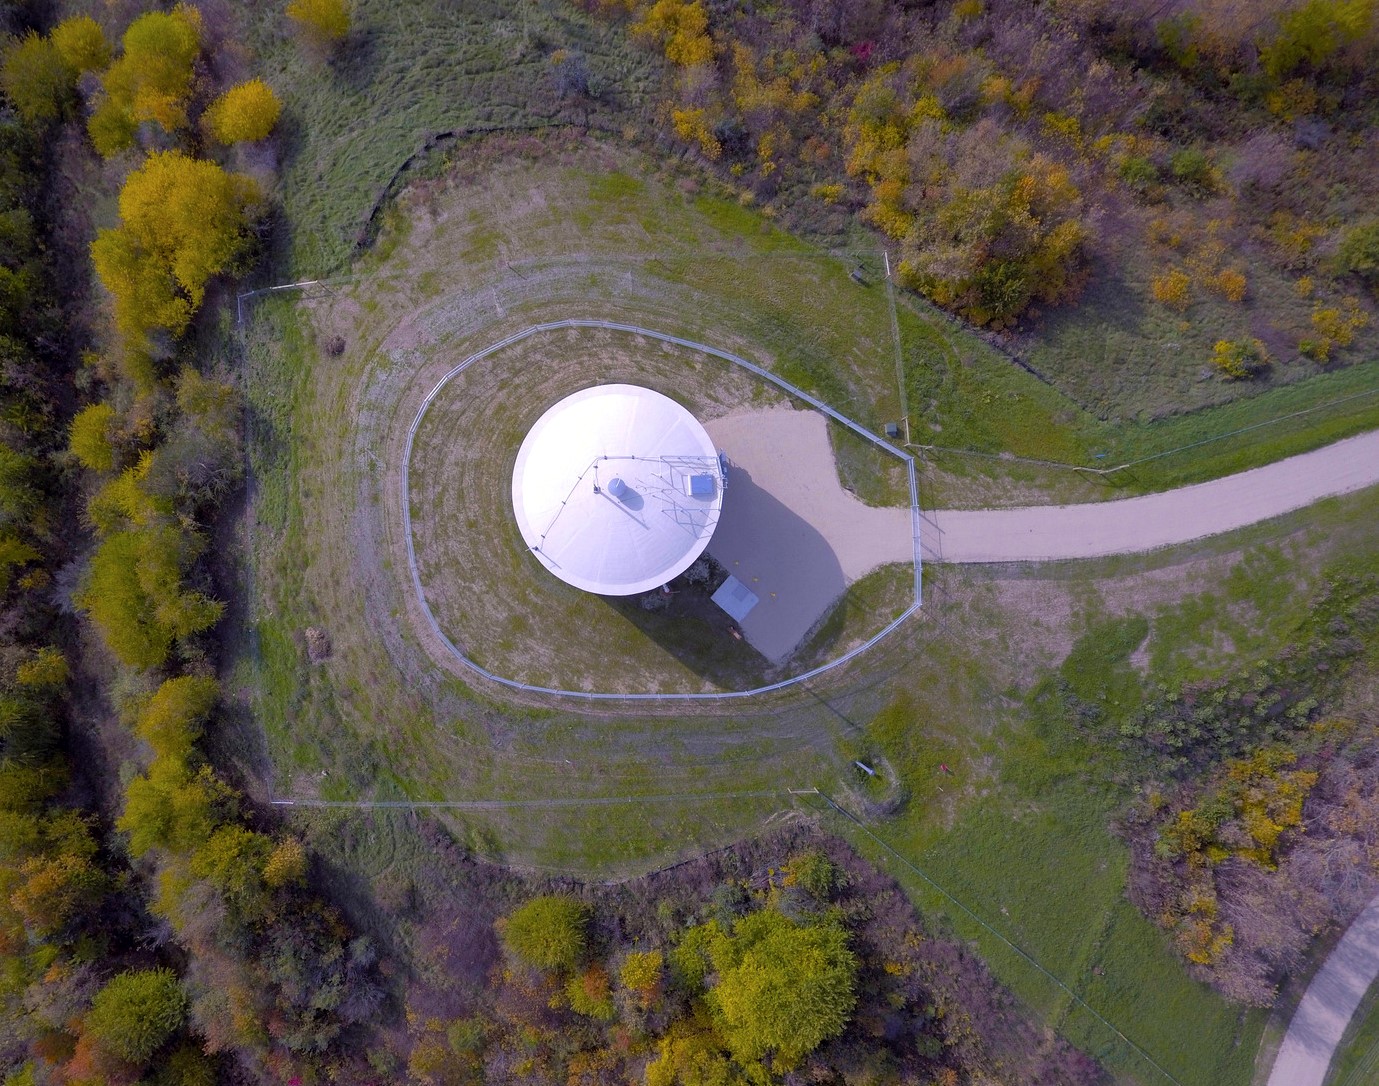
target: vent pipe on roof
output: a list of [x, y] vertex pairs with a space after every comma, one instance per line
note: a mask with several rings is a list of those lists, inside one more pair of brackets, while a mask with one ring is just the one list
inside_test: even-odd
[[621, 501], [625, 501], [630, 492], [630, 490], [626, 483], [619, 477], [615, 477], [610, 480], [607, 488], [609, 493], [615, 498]]

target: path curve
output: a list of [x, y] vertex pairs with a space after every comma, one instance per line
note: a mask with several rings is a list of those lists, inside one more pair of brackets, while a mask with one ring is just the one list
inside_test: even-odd
[[1379, 896], [1376, 896], [1357, 917], [1309, 985], [1292, 1019], [1273, 1066], [1267, 1086], [1322, 1086], [1336, 1049], [1351, 1019], [1369, 987], [1379, 978]]
[[977, 563], [1077, 559], [1149, 551], [1229, 531], [1270, 519], [1329, 497], [1345, 494], [1379, 483], [1379, 431], [1362, 434], [1310, 452], [1216, 480], [1151, 495], [1098, 503], [989, 510], [937, 510], [924, 515], [923, 560], [950, 563]]

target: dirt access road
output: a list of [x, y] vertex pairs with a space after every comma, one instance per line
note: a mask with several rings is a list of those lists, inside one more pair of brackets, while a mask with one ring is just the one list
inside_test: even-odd
[[1379, 483], [1379, 430], [1353, 437], [1314, 451], [1209, 482], [1141, 497], [1089, 504], [986, 510], [937, 510], [925, 512], [923, 528], [924, 560], [951, 563], [984, 563], [1087, 558], [1148, 551], [1237, 529], [1276, 517], [1328, 497], [1345, 494]]

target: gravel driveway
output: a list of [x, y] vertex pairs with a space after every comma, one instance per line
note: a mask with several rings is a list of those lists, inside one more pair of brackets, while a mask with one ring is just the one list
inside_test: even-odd
[[991, 510], [926, 511], [922, 525], [925, 561], [975, 563], [1070, 559], [1143, 552], [1237, 529], [1287, 513], [1325, 498], [1359, 490], [1379, 482], [1379, 430], [1347, 439], [1315, 451], [1209, 482], [1152, 495], [1100, 503]]
[[913, 561], [910, 509], [872, 508], [841, 488], [836, 470], [825, 418], [819, 412], [785, 407], [737, 413], [706, 422], [707, 431], [732, 462], [719, 523], [707, 551], [756, 594], [760, 601], [740, 624], [747, 640], [773, 663], [785, 659], [849, 584], [882, 564]]

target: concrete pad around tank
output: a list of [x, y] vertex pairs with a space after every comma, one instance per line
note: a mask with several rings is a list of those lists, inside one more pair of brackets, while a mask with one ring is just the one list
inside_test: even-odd
[[870, 507], [842, 488], [837, 473], [825, 417], [813, 410], [774, 409], [734, 413], [708, 422], [705, 427], [731, 464], [721, 515], [707, 551], [760, 598], [740, 626], [746, 639], [773, 663], [783, 662], [850, 584], [880, 565], [913, 560], [910, 510]]

